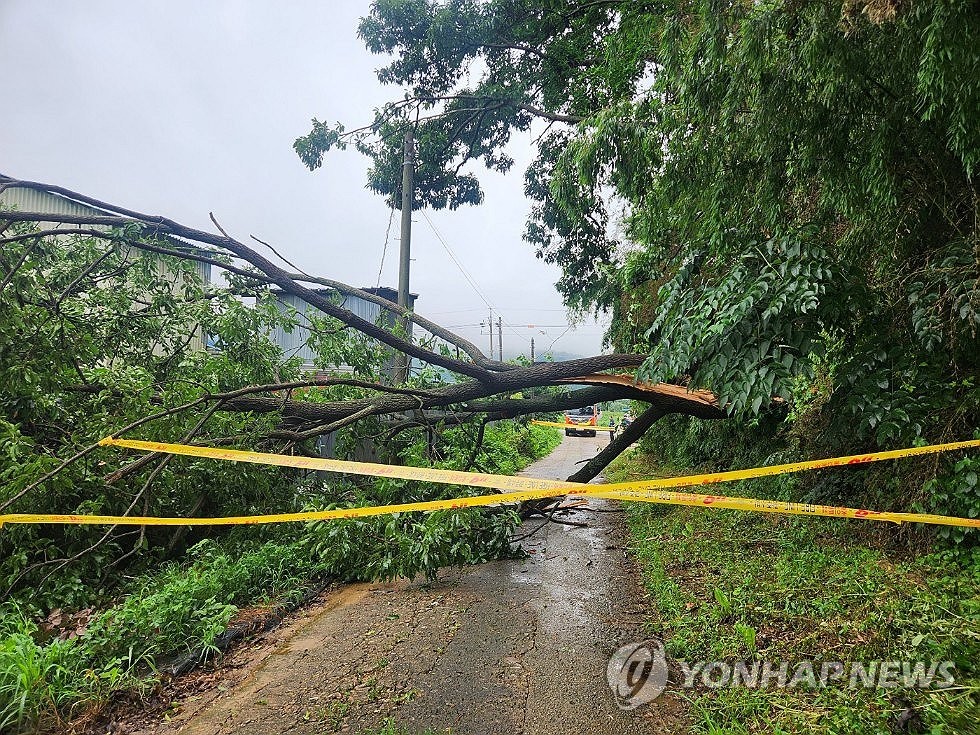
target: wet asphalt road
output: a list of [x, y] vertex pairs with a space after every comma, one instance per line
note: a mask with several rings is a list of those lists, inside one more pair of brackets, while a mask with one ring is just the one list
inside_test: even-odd
[[[638, 710], [620, 711], [604, 678], [608, 657], [619, 645], [644, 639], [641, 624], [647, 604], [625, 550], [621, 514], [585, 511], [574, 514], [574, 520], [589, 522], [587, 529], [550, 524], [525, 542], [528, 558], [502, 561], [448, 572], [436, 583], [404, 582], [387, 585], [351, 585], [334, 592], [289, 625], [231, 657], [223, 672], [203, 691], [180, 702], [168, 720], [145, 725], [139, 731], [198, 733], [202, 735], [355, 732], [376, 727], [391, 719], [406, 732], [498, 733], [503, 734], [661, 733], [681, 732], [677, 701], [664, 697]], [[575, 462], [593, 456], [607, 438], [566, 438], [556, 451], [521, 474], [563, 480], [575, 470]], [[614, 510], [613, 505], [593, 503], [590, 507]], [[538, 522], [530, 521], [523, 532], [533, 530]]]

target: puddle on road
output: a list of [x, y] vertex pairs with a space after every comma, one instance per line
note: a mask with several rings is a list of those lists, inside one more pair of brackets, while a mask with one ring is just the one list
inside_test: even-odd
[[[523, 544], [529, 555], [527, 559], [511, 561], [508, 571], [509, 581], [516, 586], [537, 588], [534, 594], [528, 596], [528, 604], [538, 616], [538, 631], [550, 637], [568, 633], [570, 628], [589, 631], [601, 625], [604, 612], [608, 606], [609, 582], [598, 570], [609, 568], [609, 542], [603, 516], [595, 513], [577, 513], [573, 518], [590, 523], [585, 527], [573, 527], [554, 524], [539, 531], [541, 538], [533, 537]], [[592, 507], [601, 507], [597, 502]]]

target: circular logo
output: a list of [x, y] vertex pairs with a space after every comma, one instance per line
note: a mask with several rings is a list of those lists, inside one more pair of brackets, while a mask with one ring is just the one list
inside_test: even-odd
[[631, 643], [621, 647], [612, 655], [607, 666], [607, 681], [613, 692], [617, 706], [625, 710], [631, 710], [650, 702], [659, 696], [665, 689], [668, 677], [665, 652], [661, 642], [653, 640]]

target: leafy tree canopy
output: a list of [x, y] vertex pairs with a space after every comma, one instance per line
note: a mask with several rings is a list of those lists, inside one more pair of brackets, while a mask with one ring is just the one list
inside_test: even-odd
[[443, 208], [481, 201], [472, 161], [503, 172], [512, 164], [503, 149], [513, 131], [537, 133], [537, 156], [525, 174], [525, 190], [534, 203], [525, 234], [539, 256], [563, 269], [558, 286], [569, 306], [613, 311], [610, 339], [619, 349], [648, 351], [644, 375], [714, 389], [732, 413], [755, 414], [775, 396], [827, 403], [843, 419], [836, 427], [887, 442], [975, 427], [979, 316], [976, 170], [980, 162], [980, 18], [972, 1], [904, 4], [889, 0], [737, 3], [505, 0], [377, 0], [359, 30], [370, 51], [395, 57], [379, 71], [380, 81], [403, 88], [404, 96], [378, 110], [370, 126], [351, 131], [319, 123], [295, 145], [304, 163], [315, 169], [331, 146], [353, 143], [372, 158], [369, 186], [398, 204], [402, 132], [411, 125], [419, 142], [420, 172], [416, 204]]

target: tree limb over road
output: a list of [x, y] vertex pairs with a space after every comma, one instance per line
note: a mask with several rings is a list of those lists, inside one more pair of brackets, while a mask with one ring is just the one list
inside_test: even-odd
[[[208, 404], [219, 411], [278, 415], [280, 425], [267, 436], [296, 444], [373, 417], [394, 417], [396, 421], [431, 424], [424, 412], [435, 409], [447, 412], [439, 419], [451, 424], [477, 419], [496, 420], [549, 412], [624, 398], [644, 401], [652, 407], [644, 416], [661, 416], [673, 413], [719, 419], [725, 416], [710, 393], [689, 393], [682, 386], [636, 384], [630, 376], [602, 375], [601, 371], [637, 368], [647, 357], [641, 354], [607, 354], [566, 361], [517, 365], [495, 361], [465, 338], [411, 311], [404, 311], [390, 301], [335, 280], [288, 271], [227, 233], [212, 215], [218, 234], [192, 228], [165, 217], [138, 212], [54, 185], [0, 177], [0, 190], [15, 187], [66, 197], [100, 211], [96, 214], [57, 214], [60, 225], [76, 225], [76, 229], [41, 230], [35, 236], [80, 234], [163, 255], [216, 265], [258, 287], [271, 285], [302, 300], [351, 329], [422, 362], [456, 374], [460, 380], [423, 389], [375, 382], [325, 378], [250, 386], [230, 391], [207, 393], [177, 410], [199, 410]], [[343, 294], [360, 297], [408, 319], [435, 339], [417, 341], [360, 317], [310, 286], [326, 286]], [[315, 403], [294, 397], [293, 392], [300, 387], [355, 385], [373, 393], [367, 397]], [[12, 211], [2, 213], [6, 228], [15, 222], [45, 223], [54, 216], [44, 212]], [[588, 466], [597, 473], [627, 445], [617, 440]], [[536, 388], [558, 388], [569, 383], [582, 383], [593, 386], [577, 391], [550, 390], [547, 394], [517, 397], [513, 394]], [[457, 358], [438, 348], [438, 340], [459, 351]], [[0, 239], [3, 246], [26, 237], [20, 234]], [[636, 427], [629, 436], [643, 434]]]

